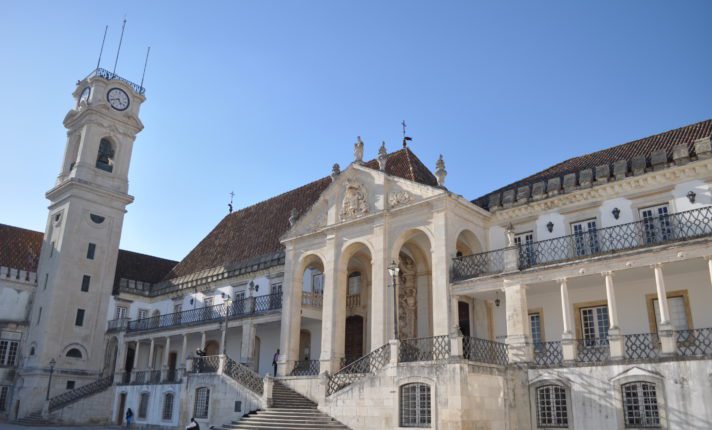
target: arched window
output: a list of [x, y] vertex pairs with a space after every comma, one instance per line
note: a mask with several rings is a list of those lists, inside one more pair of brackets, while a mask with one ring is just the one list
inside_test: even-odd
[[412, 383], [401, 386], [400, 391], [400, 427], [414, 427], [429, 428], [431, 425], [431, 389], [429, 385], [421, 383]]
[[196, 390], [194, 406], [194, 411], [193, 416], [196, 418], [208, 419], [210, 390], [206, 387], [202, 387], [197, 389]]
[[96, 168], [109, 172], [113, 171], [114, 158], [115, 152], [114, 148], [112, 144], [109, 140], [105, 139], [101, 139], [99, 147], [97, 159], [96, 164]]
[[150, 395], [148, 392], [144, 392], [140, 394], [138, 413], [138, 418], [141, 419], [146, 419], [147, 417], [147, 413]]
[[536, 393], [537, 417], [538, 427], [551, 428], [568, 428], [568, 412], [566, 395], [566, 391], [564, 387], [555, 385], [548, 385], [537, 388]]
[[653, 428], [660, 427], [660, 419], [656, 389], [655, 383], [639, 381], [640, 382], [632, 382], [621, 386], [623, 402], [624, 418], [625, 427], [643, 428], [648, 427]]
[[172, 420], [173, 411], [174, 393], [166, 393], [164, 396], [163, 406], [162, 413], [162, 420]]
[[348, 296], [360, 295], [361, 277], [361, 273], [357, 271], [351, 273], [348, 277]]
[[76, 348], [71, 348], [73, 349], [68, 350], [65, 357], [74, 358], [80, 359], [84, 357], [83, 356], [80, 350]]

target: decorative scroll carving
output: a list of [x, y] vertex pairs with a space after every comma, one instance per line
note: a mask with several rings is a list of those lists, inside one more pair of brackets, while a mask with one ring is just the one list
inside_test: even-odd
[[347, 179], [346, 184], [346, 189], [342, 204], [341, 215], [341, 219], [344, 220], [364, 215], [369, 212], [366, 188], [360, 183], [353, 179]]
[[406, 191], [400, 191], [398, 192], [393, 192], [389, 193], [388, 197], [388, 201], [389, 207], [395, 207], [409, 203], [413, 199], [410, 193]]
[[417, 337], [417, 292], [415, 262], [410, 258], [402, 253], [399, 258], [400, 273], [399, 274], [398, 297], [398, 330], [399, 338], [404, 339]]

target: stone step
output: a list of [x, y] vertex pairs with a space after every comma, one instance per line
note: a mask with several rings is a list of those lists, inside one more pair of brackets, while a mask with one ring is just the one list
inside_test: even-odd
[[238, 421], [223, 425], [223, 429], [230, 430], [316, 430], [322, 429], [329, 430], [348, 430], [348, 428], [334, 419], [316, 409], [308, 408], [299, 408], [295, 409], [281, 407], [277, 408], [269, 408], [265, 410], [260, 410], [255, 414], [251, 414]]
[[[302, 417], [291, 416], [287, 417], [280, 415], [264, 415], [254, 416], [247, 418], [243, 419], [243, 421], [272, 423], [275, 422], [284, 422], [288, 420], [293, 423], [297, 424], [320, 423], [332, 423], [336, 421], [330, 417], [326, 416]], [[239, 421], [233, 423], [239, 423]]]

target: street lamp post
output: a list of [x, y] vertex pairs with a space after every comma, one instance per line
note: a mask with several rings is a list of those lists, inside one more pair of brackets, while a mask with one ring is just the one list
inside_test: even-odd
[[51, 359], [49, 363], [50, 368], [50, 372], [47, 389], [46, 396], [46, 400], [49, 400], [50, 392], [51, 385], [54, 368], [56, 364], [56, 363], [55, 359]]
[[226, 296], [223, 292], [224, 304], [226, 305], [225, 310], [225, 315], [223, 333], [223, 355], [227, 355], [226, 354], [227, 334], [228, 320], [230, 310], [232, 302], [232, 298], [228, 295]]
[[388, 271], [391, 277], [391, 286], [393, 290], [393, 339], [398, 339], [397, 316], [397, 281], [400, 269], [397, 263], [394, 260], [388, 267]]

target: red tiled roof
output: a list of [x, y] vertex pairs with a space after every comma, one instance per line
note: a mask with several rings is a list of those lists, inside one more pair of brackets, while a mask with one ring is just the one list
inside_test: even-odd
[[[289, 219], [292, 209], [296, 209], [299, 215], [304, 214], [318, 199], [322, 193], [331, 183], [331, 177], [325, 177], [306, 185], [227, 215], [165, 278], [171, 279], [218, 267], [230, 268], [241, 262], [284, 251], [280, 239], [289, 229]], [[385, 173], [432, 186], [437, 185], [437, 181], [433, 174], [407, 147], [389, 155]], [[369, 168], [378, 169], [378, 164], [375, 159], [364, 164]]]
[[38, 262], [43, 239], [43, 233], [3, 224], [0, 224], [0, 266], [32, 272], [36, 272]]
[[691, 155], [694, 154], [694, 140], [712, 136], [712, 119], [704, 121], [682, 127], [591, 153], [566, 160], [546, 169], [473, 200], [474, 203], [487, 209], [488, 204], [488, 195], [496, 193], [556, 177], [561, 177], [567, 174], [578, 172], [584, 169], [593, 169], [597, 166], [614, 163], [619, 160], [629, 160], [637, 156], [649, 156], [654, 151], [662, 149], [666, 150], [669, 162], [671, 161], [673, 147], [680, 144], [687, 144]]

